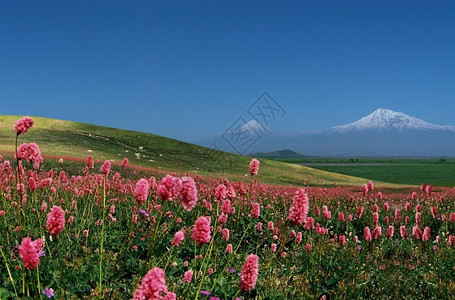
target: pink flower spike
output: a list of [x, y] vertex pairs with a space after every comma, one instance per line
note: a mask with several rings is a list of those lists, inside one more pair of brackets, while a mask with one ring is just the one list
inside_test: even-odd
[[255, 288], [258, 276], [258, 256], [254, 254], [249, 254], [242, 268], [240, 280], [239, 287], [242, 291], [249, 291]]
[[34, 122], [32, 117], [27, 116], [22, 118], [17, 121], [14, 127], [14, 131], [16, 132], [16, 135], [25, 134], [27, 133], [28, 129], [29, 129], [33, 126]]
[[58, 206], [54, 206], [48, 215], [47, 224], [47, 228], [50, 234], [55, 236], [57, 235], [64, 229], [65, 225], [65, 213], [62, 208]]

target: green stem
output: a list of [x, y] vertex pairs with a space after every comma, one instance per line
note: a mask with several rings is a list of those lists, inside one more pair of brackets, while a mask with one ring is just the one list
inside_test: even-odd
[[0, 251], [3, 259], [5, 262], [5, 263], [9, 277], [10, 280], [13, 286], [14, 291], [16, 295], [16, 298], [19, 299], [15, 285], [14, 280], [11, 273], [10, 269], [5, 256], [3, 251], [1, 247], [0, 246]]
[[105, 218], [106, 198], [106, 176], [104, 176], [103, 185], [103, 213], [102, 222], [101, 237], [100, 254], [99, 273], [99, 289], [100, 295], [99, 293], [100, 300], [102, 297], [102, 260], [103, 256], [104, 236], [104, 228]]
[[37, 272], [37, 286], [39, 298], [42, 299], [41, 292], [41, 287], [39, 275], [39, 268], [38, 266], [36, 270]]

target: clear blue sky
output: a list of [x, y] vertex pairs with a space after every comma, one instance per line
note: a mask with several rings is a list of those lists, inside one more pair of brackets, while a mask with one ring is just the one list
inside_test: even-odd
[[135, 1], [22, 1], [5, 0], [0, 2], [0, 114], [33, 115], [71, 120], [149, 132], [188, 141], [204, 139], [224, 130], [240, 116], [247, 118], [246, 108], [265, 90], [286, 110], [286, 115], [268, 126], [275, 131], [288, 131], [321, 129], [354, 121], [378, 108], [383, 107], [413, 115], [434, 123], [455, 125], [455, 5], [452, 1]]

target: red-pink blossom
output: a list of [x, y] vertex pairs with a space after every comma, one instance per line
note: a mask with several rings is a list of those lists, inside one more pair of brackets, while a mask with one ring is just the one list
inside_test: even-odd
[[125, 157], [122, 162], [121, 167], [126, 167], [127, 166], [129, 161], [128, 158]]
[[226, 247], [225, 252], [229, 254], [232, 253], [233, 248], [232, 244], [228, 244]]
[[339, 243], [342, 247], [345, 243], [346, 241], [346, 239], [345, 235], [340, 235], [339, 238]]
[[431, 239], [431, 236], [430, 229], [427, 225], [424, 229], [424, 231], [422, 237], [422, 241], [425, 242]]
[[161, 268], [155, 267], [148, 272], [143, 278], [140, 285], [136, 290], [133, 296], [133, 299], [144, 299], [159, 300], [163, 299], [163, 294], [167, 293], [167, 290], [164, 271]]
[[226, 241], [230, 240], [229, 239], [229, 230], [228, 228], [224, 228], [222, 231], [222, 238]]
[[193, 228], [192, 237], [193, 241], [195, 241], [197, 245], [201, 245], [205, 243], [209, 243], [211, 238], [210, 219], [209, 217], [201, 216], [196, 221]]
[[158, 187], [158, 195], [163, 199], [168, 201], [172, 201], [176, 199], [180, 194], [182, 187], [182, 181], [180, 178], [169, 175], [166, 175], [161, 181]]
[[400, 234], [402, 238], [402, 239], [406, 239], [407, 237], [407, 231], [405, 226], [400, 226]]
[[111, 162], [110, 160], [106, 160], [103, 164], [100, 169], [100, 173], [106, 176], [110, 173], [111, 166]]
[[414, 236], [417, 240], [418, 238], [418, 240], [422, 238], [422, 232], [419, 227], [415, 226], [413, 226], [412, 231], [412, 236]]
[[184, 273], [183, 281], [187, 283], [189, 283], [193, 280], [192, 279], [194, 272], [191, 270], [189, 270]]
[[249, 254], [243, 266], [241, 273], [239, 287], [242, 291], [249, 291], [253, 289], [254, 289], [258, 276], [258, 256], [254, 254]]
[[256, 219], [257, 218], [260, 216], [260, 208], [259, 203], [253, 203], [252, 205], [252, 209], [251, 213], [252, 217]]
[[17, 158], [26, 160], [32, 163], [34, 168], [37, 169], [39, 168], [39, 165], [43, 163], [43, 159], [41, 155], [40, 149], [36, 143], [22, 143], [17, 150]]
[[177, 232], [176, 232], [174, 236], [174, 238], [172, 244], [175, 246], [179, 246], [182, 241], [184, 241], [186, 233], [186, 231], [185, 230], [181, 230]]
[[367, 185], [368, 189], [368, 191], [371, 191], [369, 192], [373, 191], [374, 187], [373, 182], [371, 181], [369, 181]]
[[365, 227], [364, 230], [364, 239], [367, 241], [371, 241], [372, 239], [372, 237], [371, 232], [369, 227]]
[[94, 160], [92, 155], [89, 155], [87, 158], [87, 167], [90, 168], [94, 168]]
[[449, 235], [448, 242], [451, 246], [454, 246], [455, 244], [455, 235]]
[[227, 193], [227, 189], [225, 185], [223, 184], [221, 184], [216, 188], [215, 193], [215, 198], [219, 200], [224, 200], [226, 197]]
[[259, 164], [260, 164], [259, 160], [258, 160], [254, 158], [253, 158], [250, 163], [249, 167], [249, 171], [252, 176], [258, 174]]
[[232, 209], [231, 205], [231, 201], [229, 199], [225, 199], [222, 204], [221, 209], [222, 212], [228, 215], [229, 214], [230, 214]]
[[392, 239], [394, 232], [394, 228], [393, 226], [389, 226], [388, 230], [387, 231], [387, 239]]
[[17, 121], [14, 127], [14, 131], [16, 132], [16, 135], [25, 134], [27, 133], [28, 129], [29, 129], [33, 126], [34, 122], [32, 117], [27, 116], [22, 118]]
[[36, 248], [34, 243], [31, 239], [26, 237], [27, 238], [23, 238], [22, 242], [19, 248], [19, 254], [23, 262], [26, 269], [35, 269], [37, 268], [40, 261], [39, 262], [39, 257], [38, 253], [39, 249]]
[[291, 220], [292, 221], [294, 225], [299, 225], [303, 223], [307, 218], [307, 217], [309, 210], [309, 204], [308, 197], [304, 189], [298, 189], [293, 199], [293, 202], [289, 210], [289, 220]]
[[48, 215], [47, 224], [47, 228], [50, 234], [55, 236], [56, 235], [57, 235], [64, 229], [65, 225], [65, 213], [62, 208], [58, 206], [54, 206]]
[[194, 179], [190, 177], [182, 177], [182, 186], [180, 196], [180, 203], [185, 210], [187, 211], [191, 211], [196, 205], [197, 200], [198, 198], [196, 185]]
[[142, 205], [146, 202], [148, 196], [149, 190], [149, 185], [148, 180], [147, 180], [143, 178], [136, 183], [134, 194], [136, 201], [140, 207]]

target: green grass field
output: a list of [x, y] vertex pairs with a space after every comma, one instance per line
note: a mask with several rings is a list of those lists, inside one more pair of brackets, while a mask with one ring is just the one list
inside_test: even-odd
[[322, 170], [364, 178], [368, 178], [374, 180], [399, 184], [420, 185], [421, 183], [432, 184], [436, 186], [455, 186], [455, 158], [441, 158], [437, 157], [431, 158], [334, 158], [312, 157], [310, 158], [298, 158], [292, 159], [276, 158], [276, 160], [283, 161], [290, 163], [305, 165]]
[[[147, 168], [151, 172], [157, 172], [161, 174], [168, 172], [198, 174], [214, 178], [225, 177], [231, 180], [249, 180], [248, 167], [251, 158], [217, 151], [152, 134], [106, 127], [62, 120], [34, 117], [35, 123], [28, 133], [20, 136], [19, 143], [34, 142], [38, 144], [46, 160], [62, 158], [66, 160], [85, 160], [90, 153], [99, 164], [108, 158], [119, 165], [124, 157], [128, 158], [131, 165]], [[318, 185], [317, 179], [324, 178], [324, 185], [330, 185], [335, 181], [341, 185], [360, 186], [370, 178], [359, 178], [340, 174], [336, 174], [295, 164], [289, 164], [277, 161], [261, 159], [260, 170], [258, 180], [267, 184], [292, 185], [302, 185], [302, 181], [312, 175], [311, 184]], [[19, 116], [0, 116], [0, 154], [6, 157], [12, 157], [14, 153], [14, 143], [15, 135], [12, 129]], [[374, 182], [377, 186], [398, 187], [398, 186], [378, 182]]]

